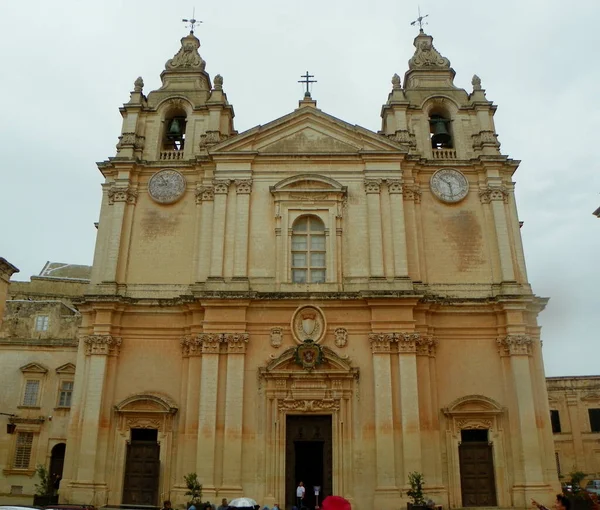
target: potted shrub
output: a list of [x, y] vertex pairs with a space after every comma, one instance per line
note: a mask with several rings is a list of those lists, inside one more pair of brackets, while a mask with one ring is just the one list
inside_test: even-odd
[[423, 492], [424, 478], [422, 473], [416, 472], [411, 472], [408, 476], [408, 482], [411, 488], [407, 491], [407, 495], [412, 501], [406, 505], [409, 510], [426, 510], [426, 505]]
[[194, 472], [183, 476], [188, 490], [185, 494], [186, 496], [190, 496], [190, 499], [187, 505], [187, 509], [193, 504], [197, 510], [201, 510], [200, 506], [202, 494], [202, 486], [199, 481], [196, 473]]
[[53, 480], [45, 466], [40, 464], [36, 468], [36, 474], [39, 479], [39, 483], [35, 484], [36, 492], [34, 496], [33, 505], [42, 507], [58, 503], [58, 496], [54, 494]]

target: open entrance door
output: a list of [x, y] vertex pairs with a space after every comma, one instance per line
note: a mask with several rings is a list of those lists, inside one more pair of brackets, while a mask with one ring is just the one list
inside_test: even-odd
[[461, 430], [461, 443], [459, 447], [460, 476], [461, 480], [462, 502], [463, 507], [488, 507], [497, 505], [492, 446], [488, 443], [488, 430]]
[[319, 505], [324, 497], [332, 494], [332, 422], [331, 415], [288, 415], [286, 421], [286, 508], [297, 506], [296, 497], [296, 488], [301, 480], [306, 490], [302, 505], [310, 510], [314, 510], [317, 502], [314, 487], [320, 487], [319, 496]]
[[127, 447], [127, 451], [122, 504], [147, 505], [157, 506], [158, 500], [159, 470], [160, 465], [159, 456], [158, 431], [154, 429], [131, 429], [131, 440]]

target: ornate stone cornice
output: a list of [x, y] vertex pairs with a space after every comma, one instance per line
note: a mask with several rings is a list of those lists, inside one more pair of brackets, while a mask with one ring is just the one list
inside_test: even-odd
[[507, 355], [531, 355], [532, 353], [533, 340], [529, 335], [523, 334], [514, 334], [496, 339], [500, 354]]
[[85, 355], [105, 355], [118, 356], [122, 342], [122, 338], [109, 335], [86, 335], [81, 337], [85, 347]]
[[304, 399], [298, 400], [292, 399], [278, 400], [278, 411], [294, 411], [309, 412], [332, 411], [338, 411], [340, 407], [339, 400], [335, 399]]
[[236, 188], [237, 195], [238, 194], [250, 194], [252, 189], [252, 179], [238, 179], [234, 181]]
[[403, 192], [403, 181], [400, 179], [389, 179], [387, 180], [388, 192], [390, 194], [402, 194]]
[[509, 195], [509, 191], [503, 186], [498, 187], [487, 187], [479, 191], [479, 196], [482, 204], [488, 204], [493, 201], [503, 201], [504, 203], [508, 203]]
[[365, 192], [368, 194], [380, 194], [382, 180], [380, 179], [365, 179], [364, 182], [365, 188]]
[[420, 203], [422, 193], [418, 185], [414, 185], [410, 186], [404, 185], [403, 188], [403, 196], [404, 200], [408, 200], [413, 201], [416, 203]]
[[191, 356], [198, 356], [204, 354], [219, 354], [223, 348], [228, 353], [245, 353], [249, 337], [248, 333], [201, 333], [195, 337], [188, 335], [184, 336], [181, 341], [182, 353], [184, 357]]
[[214, 190], [214, 194], [227, 194], [230, 186], [231, 180], [227, 179], [214, 179], [213, 182]]
[[120, 137], [116, 147], [119, 152], [123, 148], [128, 147], [133, 148], [136, 150], [141, 150], [144, 148], [145, 138], [144, 136], [138, 135], [134, 132], [124, 132]]
[[135, 204], [138, 196], [138, 191], [131, 187], [127, 186], [119, 186], [113, 185], [109, 188], [108, 193], [109, 205], [112, 205], [117, 202], [125, 202], [129, 204]]
[[195, 191], [196, 201], [197, 204], [200, 204], [205, 201], [212, 201], [214, 198], [214, 190], [212, 186], [204, 186], [198, 183]]
[[480, 150], [484, 147], [490, 147], [499, 148], [500, 144], [497, 139], [497, 134], [490, 130], [483, 130], [478, 133], [473, 135], [472, 134], [473, 142], [473, 146], [475, 150]]

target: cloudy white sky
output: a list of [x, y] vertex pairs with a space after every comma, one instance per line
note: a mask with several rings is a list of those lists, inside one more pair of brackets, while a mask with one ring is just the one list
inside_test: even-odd
[[[600, 203], [599, 139], [600, 29], [600, 1], [566, 2], [562, 0], [421, 0], [421, 11], [430, 14], [426, 31], [434, 36], [437, 49], [450, 60], [457, 73], [455, 83], [470, 90], [471, 76], [478, 73], [489, 98], [497, 104], [496, 125], [504, 154], [523, 161], [515, 176], [519, 209], [530, 280], [536, 294], [552, 298], [541, 318], [547, 376], [600, 374], [598, 293], [599, 287], [600, 220], [590, 214]], [[3, 99], [0, 144], [2, 155], [0, 190], [0, 254], [21, 269], [16, 279], [25, 280], [39, 271], [47, 260], [91, 265], [99, 209], [101, 176], [94, 163], [113, 155], [120, 130], [119, 106], [128, 100], [136, 76], [143, 75], [146, 92], [158, 88], [164, 63], [179, 49], [179, 38], [187, 33], [180, 19], [192, 16], [193, 0], [155, 0], [131, 1], [33, 0], [25, 2], [4, 2], [0, 9], [0, 95]], [[196, 18], [205, 21], [196, 32], [209, 75], [222, 74], [227, 95], [236, 112], [235, 124], [239, 132], [292, 111], [302, 95], [298, 76], [308, 70], [319, 80], [312, 93], [322, 111], [376, 131], [380, 126], [380, 108], [390, 89], [390, 76], [405, 73], [416, 29], [409, 24], [417, 15], [417, 1], [397, 0], [232, 0], [196, 3]]]

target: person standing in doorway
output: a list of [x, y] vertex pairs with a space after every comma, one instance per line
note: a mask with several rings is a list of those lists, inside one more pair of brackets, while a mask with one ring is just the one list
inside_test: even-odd
[[296, 490], [296, 494], [297, 506], [298, 510], [302, 510], [304, 506], [303, 499], [304, 501], [305, 493], [305, 489], [304, 485], [302, 481], [300, 481], [298, 485]]

